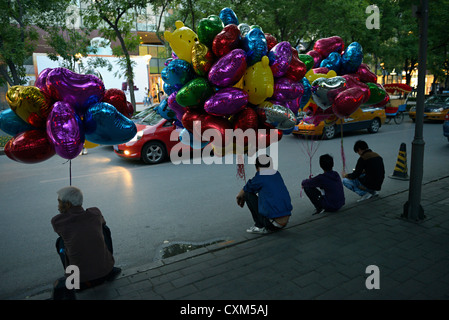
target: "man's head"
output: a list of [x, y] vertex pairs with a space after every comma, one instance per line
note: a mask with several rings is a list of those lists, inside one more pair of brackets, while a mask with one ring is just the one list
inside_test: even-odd
[[354, 152], [359, 154], [368, 149], [370, 149], [369, 148], [366, 142], [362, 140], [358, 140], [354, 145]]
[[257, 157], [255, 162], [256, 170], [259, 171], [261, 167], [262, 168], [272, 168], [272, 160], [270, 156], [266, 154], [262, 154]]
[[65, 213], [67, 210], [73, 206], [82, 206], [83, 202], [83, 195], [80, 189], [70, 186], [69, 187], [65, 187], [57, 191], [58, 197], [58, 209], [61, 213]]
[[330, 171], [332, 170], [334, 163], [333, 158], [332, 156], [328, 154], [323, 154], [325, 155], [321, 155], [319, 160], [320, 166], [325, 172]]

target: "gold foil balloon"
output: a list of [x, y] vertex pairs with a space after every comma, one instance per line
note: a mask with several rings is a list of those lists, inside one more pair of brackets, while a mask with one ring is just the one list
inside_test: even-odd
[[51, 110], [51, 107], [49, 102], [39, 88], [32, 86], [21, 86], [17, 85], [12, 87], [7, 91], [6, 98], [7, 101], [12, 110], [23, 120], [35, 127], [40, 128], [44, 128], [45, 126], [47, 117]]
[[197, 75], [206, 77], [208, 73], [215, 61], [214, 53], [205, 45], [201, 43], [196, 43], [192, 48], [192, 65], [195, 72]]

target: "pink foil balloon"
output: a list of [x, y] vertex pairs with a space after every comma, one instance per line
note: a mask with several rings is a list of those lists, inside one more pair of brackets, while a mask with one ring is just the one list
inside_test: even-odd
[[292, 58], [289, 66], [284, 76], [285, 77], [290, 79], [296, 82], [301, 81], [302, 79], [305, 75], [307, 71], [307, 68], [304, 62], [302, 62], [299, 58], [297, 50], [294, 48], [292, 48]]
[[302, 96], [304, 92], [304, 88], [302, 82], [295, 82], [287, 78], [279, 78], [274, 80], [274, 91], [273, 95], [269, 100], [274, 100], [282, 102], [292, 100]]
[[216, 86], [221, 87], [226, 87], [231, 86], [237, 83], [241, 78], [245, 72], [247, 66], [246, 59], [246, 54], [244, 50], [240, 49], [235, 49], [230, 52], [219, 59], [212, 67], [209, 72], [208, 78], [211, 83]]
[[338, 52], [340, 55], [344, 49], [344, 42], [342, 38], [338, 36], [334, 36], [327, 38], [323, 38], [316, 41], [314, 45], [313, 50], [317, 52], [323, 57], [327, 57], [330, 53], [334, 52]]
[[85, 75], [79, 74], [76, 73], [64, 68], [55, 68], [49, 72], [46, 79], [46, 86], [54, 100], [67, 102], [72, 106], [79, 115], [82, 115], [89, 106], [102, 100], [105, 92], [105, 87], [102, 81], [98, 77], [89, 74]]
[[48, 117], [46, 126], [48, 138], [54, 147], [56, 153], [63, 158], [68, 159], [72, 159], [78, 156], [83, 149], [84, 137], [84, 129], [81, 120], [69, 104], [65, 102], [58, 101], [53, 106], [53, 108]]
[[55, 153], [53, 146], [48, 139], [46, 131], [37, 129], [26, 131], [17, 135], [8, 141], [4, 149], [5, 154], [11, 159], [15, 161], [30, 164], [44, 161], [52, 157]]
[[207, 113], [218, 116], [223, 116], [230, 115], [234, 114], [238, 112], [247, 105], [249, 97], [247, 92], [238, 88], [231, 87], [229, 88], [225, 88], [220, 90], [204, 102], [204, 109]]
[[366, 64], [362, 63], [357, 70], [355, 74], [350, 74], [358, 77], [360, 81], [367, 83], [368, 82], [377, 83], [377, 77], [370, 69]]
[[364, 96], [362, 103], [364, 103], [368, 101], [370, 97], [370, 90], [369, 86], [362, 82], [358, 80], [355, 77], [348, 74], [349, 75], [343, 75], [342, 77], [346, 79], [346, 83], [348, 88], [358, 88], [363, 92]]
[[272, 71], [274, 77], [282, 77], [287, 71], [290, 65], [292, 58], [292, 46], [288, 41], [284, 41], [277, 44], [269, 51], [268, 56], [274, 60], [270, 67]]
[[306, 54], [312, 57], [314, 61], [314, 67], [319, 67], [321, 62], [323, 58], [317, 51], [313, 50], [310, 51], [306, 53]]

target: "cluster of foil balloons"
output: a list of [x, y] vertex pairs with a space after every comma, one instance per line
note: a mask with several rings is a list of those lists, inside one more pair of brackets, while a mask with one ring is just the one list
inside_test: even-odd
[[86, 143], [91, 146], [120, 144], [131, 140], [137, 132], [134, 122], [130, 119], [133, 113], [133, 107], [127, 100], [124, 91], [117, 89], [106, 89], [101, 79], [94, 75], [88, 74], [79, 74], [64, 68], [47, 68], [40, 73], [34, 86], [13, 86], [7, 91], [6, 98], [10, 108], [0, 113], [0, 129], [14, 137], [8, 141], [4, 149], [5, 153], [10, 159], [24, 163], [35, 163], [47, 160], [56, 154], [63, 158], [70, 160], [78, 156]]
[[323, 38], [316, 41], [312, 50], [300, 56], [308, 67], [304, 82], [305, 92], [301, 101], [301, 106], [308, 115], [303, 119], [309, 123], [317, 124], [324, 120], [326, 125], [332, 124], [340, 118], [348, 117], [361, 106], [381, 107], [386, 105], [390, 99], [388, 93], [377, 81], [377, 77], [363, 61], [363, 48], [358, 42], [353, 42], [346, 47], [341, 37], [337, 36]]
[[[227, 146], [234, 143], [234, 148], [227, 148], [235, 153], [236, 141], [228, 138], [225, 133], [227, 129], [236, 130], [241, 129], [244, 134], [249, 129], [256, 133], [257, 141], [252, 147], [259, 148], [258, 142], [263, 141], [263, 146], [268, 147], [270, 141], [279, 141], [283, 135], [291, 133], [295, 126], [301, 99], [304, 93], [303, 79], [307, 71], [306, 64], [299, 58], [297, 50], [286, 41], [278, 42], [271, 34], [264, 33], [258, 25], [239, 24], [236, 14], [229, 8], [224, 8], [218, 15], [212, 15], [199, 21], [196, 33], [178, 20], [175, 24], [176, 28], [173, 32], [165, 31], [164, 36], [173, 50], [172, 58], [168, 59], [161, 75], [164, 85], [164, 90], [168, 96], [156, 109], [166, 119], [175, 120], [180, 129], [180, 140], [186, 144], [203, 146], [211, 143], [215, 151], [222, 151]], [[204, 134], [208, 128], [220, 133], [221, 139]], [[245, 139], [243, 148], [248, 148], [251, 141]], [[196, 121], [200, 121], [200, 129], [193, 126]], [[188, 136], [192, 139], [182, 139]]]

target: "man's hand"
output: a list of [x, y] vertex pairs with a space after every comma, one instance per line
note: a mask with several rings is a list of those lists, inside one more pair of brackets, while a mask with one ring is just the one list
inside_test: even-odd
[[346, 178], [347, 174], [346, 174], [345, 170], [342, 170], [341, 174], [342, 178]]
[[237, 194], [236, 199], [238, 205], [243, 208], [245, 201], [244, 197], [244, 193], [243, 189]]

